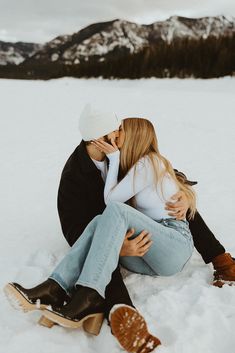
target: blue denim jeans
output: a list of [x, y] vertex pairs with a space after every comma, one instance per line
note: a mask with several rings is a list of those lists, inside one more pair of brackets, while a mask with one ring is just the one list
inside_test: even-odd
[[[133, 272], [153, 276], [168, 276], [173, 275], [181, 271], [186, 263], [192, 255], [194, 245], [187, 221], [178, 221], [171, 218], [162, 220], [158, 222], [152, 219], [135, 209], [123, 203], [111, 201], [107, 206], [102, 215], [96, 216], [88, 225], [80, 237], [75, 243], [68, 253], [57, 266], [49, 278], [55, 280], [68, 294], [72, 288], [78, 284], [95, 289], [101, 296], [105, 297], [105, 288], [110, 281], [112, 273], [116, 268], [120, 260], [121, 265]], [[131, 228], [135, 228], [135, 238], [144, 228], [151, 234], [153, 243], [147, 253], [142, 257], [119, 257], [120, 252], [126, 232]]]

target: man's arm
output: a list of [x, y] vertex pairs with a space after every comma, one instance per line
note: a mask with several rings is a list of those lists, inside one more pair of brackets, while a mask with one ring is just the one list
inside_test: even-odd
[[[172, 196], [172, 202], [167, 202], [166, 205], [165, 209], [169, 211], [169, 216], [174, 217], [179, 220], [185, 219], [186, 217], [187, 212], [190, 206], [189, 200], [188, 199], [186, 195], [183, 191], [179, 191], [179, 192]], [[197, 184], [197, 181], [192, 181], [188, 180], [185, 174], [181, 172], [176, 169], [174, 169], [175, 174], [178, 180], [182, 183], [183, 183], [188, 186], [192, 186]]]
[[186, 218], [186, 215], [190, 205], [189, 201], [186, 195], [183, 191], [179, 191], [179, 192], [172, 196], [172, 202], [167, 202], [165, 208], [165, 209], [169, 211], [168, 214], [168, 215], [177, 219], [177, 220], [181, 220]]
[[[61, 180], [58, 192], [57, 202], [57, 206], [61, 225], [64, 236], [71, 247], [80, 236], [88, 224], [98, 213], [93, 214], [91, 204], [89, 207], [85, 192], [80, 186], [79, 188], [79, 183], [74, 183], [73, 179], [64, 176]], [[88, 211], [87, 206], [89, 209]]]
[[149, 249], [152, 244], [151, 238], [151, 234], [146, 230], [143, 230], [138, 236], [133, 239], [130, 239], [133, 235], [135, 233], [135, 229], [132, 228], [127, 232], [120, 252], [120, 256], [136, 256], [141, 257], [145, 255]]

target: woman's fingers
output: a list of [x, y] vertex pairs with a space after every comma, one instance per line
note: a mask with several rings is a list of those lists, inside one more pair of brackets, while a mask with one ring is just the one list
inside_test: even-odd
[[102, 149], [103, 150], [106, 146], [103, 144], [101, 144], [103, 143], [97, 140], [93, 140], [91, 143], [100, 149]]
[[91, 144], [93, 144], [99, 151], [103, 152], [103, 146], [96, 142], [97, 141], [92, 141]]
[[106, 142], [101, 140], [93, 140], [91, 143], [96, 146], [99, 150], [107, 154], [110, 153], [114, 152], [119, 149], [118, 148], [115, 143], [114, 140], [112, 144]]

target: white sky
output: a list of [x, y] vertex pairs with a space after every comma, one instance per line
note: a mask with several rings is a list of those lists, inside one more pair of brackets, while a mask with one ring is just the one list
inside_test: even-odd
[[201, 2], [197, 0], [92, 0], [0, 0], [0, 40], [12, 41], [21, 40], [25, 41], [44, 42], [60, 34], [67, 34], [72, 33], [91, 23], [95, 22], [111, 20], [117, 18], [125, 19], [142, 23], [151, 23], [157, 20], [163, 20], [172, 15], [179, 15], [191, 17], [195, 17], [219, 15], [226, 15], [235, 16], [235, 0], [204, 0]]

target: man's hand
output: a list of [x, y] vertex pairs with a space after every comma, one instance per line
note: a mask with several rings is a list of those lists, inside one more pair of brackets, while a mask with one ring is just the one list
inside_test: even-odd
[[173, 194], [172, 200], [177, 200], [174, 202], [167, 202], [166, 205], [165, 209], [169, 211], [168, 214], [173, 217], [177, 219], [177, 220], [181, 220], [186, 218], [186, 214], [189, 207], [189, 202], [187, 197], [183, 191], [179, 191], [179, 192], [174, 195]]
[[135, 229], [132, 228], [126, 233], [124, 241], [120, 252], [120, 256], [137, 256], [141, 257], [144, 256], [149, 249], [153, 242], [150, 239], [151, 236], [148, 231], [145, 230], [140, 233], [137, 237], [131, 240], [128, 239], [135, 233]]

